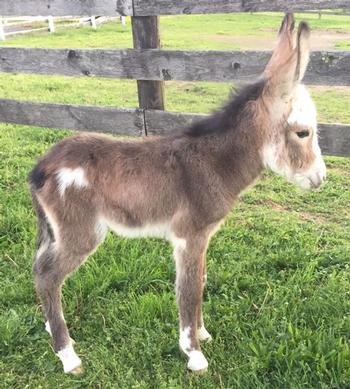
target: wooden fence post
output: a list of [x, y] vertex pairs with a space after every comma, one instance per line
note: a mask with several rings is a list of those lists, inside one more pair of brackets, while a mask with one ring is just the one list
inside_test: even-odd
[[93, 29], [97, 29], [96, 18], [94, 15], [90, 17], [90, 23]]
[[[132, 17], [133, 44], [135, 49], [153, 49], [160, 48], [159, 21], [159, 16], [147, 16], [145, 17]], [[164, 81], [151, 81], [137, 80], [138, 90], [139, 107], [145, 109], [153, 109], [164, 110]]]
[[0, 40], [5, 41], [6, 39], [4, 29], [4, 21], [2, 17], [0, 15]]
[[54, 20], [53, 16], [48, 16], [48, 29], [50, 33], [54, 33], [55, 31]]

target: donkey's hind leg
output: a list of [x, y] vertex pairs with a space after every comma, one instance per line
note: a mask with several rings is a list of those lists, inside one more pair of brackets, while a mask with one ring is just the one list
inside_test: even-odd
[[[35, 282], [37, 293], [41, 300], [43, 311], [47, 321], [45, 327], [52, 337], [54, 350], [62, 362], [65, 373], [79, 374], [82, 370], [80, 369], [81, 361], [75, 352], [73, 346], [63, 314], [61, 299], [61, 290], [63, 282], [67, 275], [78, 267], [85, 257], [73, 260], [66, 255], [68, 254], [52, 248], [49, 248], [40, 255], [36, 260], [34, 264]], [[70, 262], [68, 267], [66, 261], [68, 258]]]
[[[197, 321], [198, 333], [199, 340], [202, 341], [208, 342], [212, 341], [212, 337], [205, 327], [204, 322], [203, 315], [202, 304], [200, 304], [199, 309]], [[206, 285], [207, 279], [207, 275], [206, 264], [205, 253], [204, 255], [203, 275], [202, 282], [202, 286], [203, 292]]]
[[65, 224], [59, 222], [60, 218], [56, 214], [54, 233], [49, 234], [45, 233], [54, 223], [51, 217], [51, 223], [44, 223], [45, 219], [40, 219], [41, 215], [39, 213], [39, 237], [43, 235], [44, 239], [39, 240], [39, 248], [34, 262], [33, 269], [35, 277], [35, 283], [37, 292], [42, 302], [43, 311], [47, 321], [46, 328], [52, 336], [54, 349], [63, 364], [64, 372], [69, 373], [78, 374], [82, 372], [80, 359], [75, 352], [63, 314], [61, 299], [61, 288], [66, 277], [75, 270], [98, 245], [102, 241], [104, 234], [96, 226], [95, 220], [92, 215], [88, 216], [88, 212], [82, 213], [77, 211], [75, 215], [77, 219], [75, 223], [70, 223], [69, 221]]

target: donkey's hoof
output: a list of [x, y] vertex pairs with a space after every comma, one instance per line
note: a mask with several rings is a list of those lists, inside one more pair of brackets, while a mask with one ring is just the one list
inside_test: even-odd
[[208, 332], [204, 326], [203, 326], [199, 328], [198, 331], [199, 340], [201, 341], [210, 342], [212, 341], [212, 337], [209, 332]]
[[208, 366], [208, 362], [201, 351], [195, 350], [196, 351], [191, 351], [189, 354], [189, 360], [187, 366], [189, 370], [199, 373], [205, 372], [207, 370]]
[[75, 375], [75, 376], [79, 376], [84, 374], [84, 370], [82, 366], [80, 366], [73, 369], [74, 370], [69, 371], [69, 373]]
[[81, 360], [75, 352], [73, 347], [74, 346], [70, 344], [70, 345], [63, 349], [58, 352], [57, 354], [61, 361], [63, 365], [64, 373], [67, 373], [78, 374], [75, 372], [77, 369], [81, 369]]

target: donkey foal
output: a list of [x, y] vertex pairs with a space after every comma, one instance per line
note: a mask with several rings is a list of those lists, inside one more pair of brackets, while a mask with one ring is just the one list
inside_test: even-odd
[[39, 220], [38, 247], [33, 266], [37, 292], [41, 300], [47, 329], [52, 336], [54, 349], [61, 361], [65, 372], [80, 373], [81, 361], [75, 352], [64, 318], [61, 303], [61, 288], [65, 278], [79, 266], [102, 242], [108, 230], [127, 237], [155, 236], [167, 239], [173, 244], [176, 267], [176, 290], [180, 316], [180, 347], [188, 358], [188, 368], [194, 371], [206, 370], [208, 363], [200, 348], [200, 340], [210, 340], [211, 336], [205, 328], [202, 313], [202, 294], [206, 279], [205, 257], [209, 239], [218, 228], [242, 190], [252, 184], [265, 167], [306, 189], [319, 187], [325, 178], [325, 167], [318, 144], [315, 107], [305, 87], [300, 84], [305, 72], [309, 57], [309, 29], [305, 23], [300, 23], [298, 30], [294, 30], [293, 15], [287, 14], [282, 23], [278, 43], [260, 79], [242, 90], [218, 112], [179, 133], [164, 137], [151, 137], [138, 141], [119, 141], [103, 135], [79, 135], [67, 138], [55, 145], [38, 163], [31, 173], [30, 182], [33, 201]]

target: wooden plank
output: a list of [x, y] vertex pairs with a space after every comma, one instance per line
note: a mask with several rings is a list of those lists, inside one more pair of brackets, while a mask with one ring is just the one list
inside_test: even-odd
[[50, 15], [57, 16], [72, 15], [76, 16], [89, 15], [93, 15], [115, 16], [117, 13], [125, 16], [145, 16], [175, 14], [218, 13], [272, 11], [296, 11], [326, 9], [337, 9], [341, 8], [349, 10], [349, 0], [295, 0], [291, 1], [281, 0], [175, 0], [78, 0], [71, 1], [61, 0], [4, 0], [0, 2], [0, 15], [5, 16], [32, 16], [39, 15], [46, 16]]
[[44, 16], [60, 16], [71, 15], [75, 16], [92, 15], [117, 16], [117, 7], [130, 14], [132, 7], [132, 0], [118, 0], [118, 5], [116, 0], [76, 0], [72, 1], [60, 0], [2, 0], [0, 3], [0, 15], [5, 16], [35, 16], [39, 15]]
[[301, 13], [310, 14], [315, 14], [321, 16], [333, 15], [338, 16], [350, 16], [350, 13], [346, 12], [342, 12], [340, 11], [336, 12], [326, 11], [304, 11]]
[[350, 157], [350, 125], [338, 124], [319, 124], [320, 135], [319, 143], [322, 150], [323, 154], [333, 156], [343, 156]]
[[195, 121], [202, 119], [207, 115], [191, 113], [175, 112], [152, 110], [145, 110], [145, 125], [147, 129], [147, 134], [150, 135], [168, 135], [166, 134], [181, 132], [184, 128], [188, 126]]
[[247, 12], [274, 11], [295, 11], [325, 9], [330, 8], [332, 9], [339, 8], [349, 9], [349, 0], [295, 0], [291, 1], [281, 0], [195, 0], [134, 0], [134, 15], [141, 16], [175, 14], [192, 14], [215, 13]]
[[243, 12], [242, 4], [242, 0], [165, 0], [134, 0], [134, 15], [140, 16], [157, 15], [184, 14], [222, 13], [235, 12]]
[[[2, 47], [0, 51], [0, 71], [16, 73], [57, 74], [71, 76], [97, 76], [157, 81], [170, 80], [236, 82], [250, 82], [260, 74], [272, 53], [265, 51], [195, 51], [123, 49], [117, 50], [81, 49], [41, 49]], [[305, 79], [306, 84], [331, 85], [350, 85], [350, 51], [319, 51], [312, 53], [311, 59]], [[158, 104], [157, 100], [154, 104]]]
[[[194, 121], [204, 118], [206, 115], [187, 113], [145, 110], [145, 123], [148, 135], [163, 135], [180, 132]], [[341, 156], [350, 156], [350, 124], [346, 125], [338, 124], [324, 124], [320, 123], [318, 126], [319, 130], [319, 140], [320, 146], [324, 155]]]
[[2, 122], [22, 124], [36, 126], [100, 132], [105, 132], [138, 136], [145, 133], [144, 128], [144, 116], [142, 111], [137, 109], [119, 109], [107, 107], [89, 106], [85, 106], [62, 104], [41, 103], [35, 102], [3, 99], [0, 99], [0, 121]]
[[[132, 17], [132, 23], [133, 43], [135, 49], [160, 49], [159, 19], [156, 15], [150, 17]], [[138, 79], [137, 84], [138, 90], [139, 108], [152, 109], [164, 110], [164, 83], [160, 81], [147, 81]], [[141, 69], [145, 66], [141, 64]]]
[[[146, 127], [149, 135], [164, 135], [181, 131], [192, 122], [205, 117], [207, 115], [188, 113], [171, 112], [152, 110], [124, 109], [105, 107], [42, 103], [14, 100], [0, 99], [0, 122], [12, 123], [36, 126], [86, 131], [105, 132], [114, 134], [138, 136], [145, 134]], [[320, 140], [320, 145], [325, 155], [342, 156], [350, 156], [350, 125], [334, 124], [319, 124]]]
[[341, 8], [345, 9], [349, 9], [350, 5], [348, 0], [282, 0], [243, 0], [243, 8], [245, 12], [280, 11], [284, 12], [289, 11], [297, 12], [298, 11], [308, 10], [331, 9], [337, 9]]

